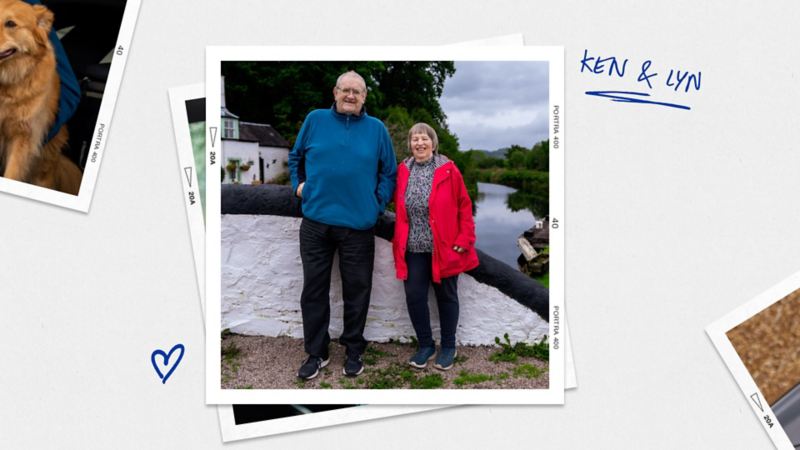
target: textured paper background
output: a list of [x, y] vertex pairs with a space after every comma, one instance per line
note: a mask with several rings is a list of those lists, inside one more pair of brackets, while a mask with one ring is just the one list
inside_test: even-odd
[[[800, 129], [798, 123], [800, 48], [794, 44], [800, 9], [796, 2], [697, 4], [689, 1], [655, 4], [627, 2], [613, 8], [589, 2], [558, 3], [507, 0], [491, 3], [440, 2], [210, 1], [175, 0], [168, 2], [144, 1], [141, 10], [89, 216], [11, 196], [0, 196], [0, 336], [4, 359], [0, 380], [0, 447], [222, 448], [215, 408], [203, 406], [203, 333], [194, 272], [166, 93], [168, 88], [197, 82], [202, 77], [206, 44], [441, 44], [523, 31], [529, 44], [565, 45], [569, 153], [567, 157], [567, 304], [580, 388], [568, 393], [564, 407], [466, 407], [237, 443], [235, 448], [350, 448], [350, 442], [396, 450], [419, 445], [441, 448], [768, 448], [771, 444], [702, 330], [706, 325], [798, 270], [800, 210], [797, 206]], [[583, 95], [585, 90], [616, 87], [578, 73], [583, 49], [703, 71], [703, 87], [689, 112], [615, 103]], [[185, 358], [166, 386], [161, 384], [148, 363], [151, 350], [186, 344]]]

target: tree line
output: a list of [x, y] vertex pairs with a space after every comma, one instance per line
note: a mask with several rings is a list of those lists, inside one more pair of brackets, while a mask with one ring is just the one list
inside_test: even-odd
[[446, 78], [456, 73], [453, 61], [400, 61], [264, 62], [222, 62], [222, 73], [225, 77], [227, 108], [245, 120], [269, 124], [293, 144], [306, 115], [314, 109], [330, 107], [333, 103], [333, 88], [339, 75], [352, 69], [364, 77], [368, 90], [365, 107], [369, 114], [384, 121], [392, 138], [398, 161], [407, 156], [407, 132], [414, 123], [427, 122], [437, 131], [442, 153], [449, 154], [458, 151], [458, 138], [448, 129], [445, 115], [439, 103]]

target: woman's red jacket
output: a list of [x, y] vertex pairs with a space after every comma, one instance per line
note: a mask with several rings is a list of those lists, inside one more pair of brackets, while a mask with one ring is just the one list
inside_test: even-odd
[[[453, 162], [440, 155], [434, 155], [436, 165], [429, 202], [429, 223], [433, 234], [432, 278], [434, 282], [440, 283], [442, 278], [450, 277], [477, 267], [479, 262], [475, 247], [475, 228], [472, 213], [472, 204], [467, 192], [461, 173]], [[405, 195], [409, 177], [412, 158], [408, 158], [398, 165], [397, 183], [394, 198], [396, 209], [396, 219], [393, 243], [393, 251], [397, 278], [405, 280], [408, 274], [405, 255], [409, 231], [409, 220], [406, 212]], [[452, 246], [458, 246], [467, 250], [462, 253], [457, 253]]]

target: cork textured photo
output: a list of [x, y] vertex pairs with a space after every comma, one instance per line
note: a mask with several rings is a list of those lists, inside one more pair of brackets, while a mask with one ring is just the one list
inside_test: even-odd
[[716, 349], [747, 400], [748, 406], [778, 449], [800, 449], [800, 272], [798, 272], [708, 326], [706, 330]]
[[800, 382], [800, 288], [778, 302], [729, 331], [727, 335], [745, 365], [769, 404], [772, 405], [785, 395]]

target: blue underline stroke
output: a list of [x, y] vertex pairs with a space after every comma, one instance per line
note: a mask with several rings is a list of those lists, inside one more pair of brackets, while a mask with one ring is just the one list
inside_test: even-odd
[[[608, 98], [616, 102], [637, 103], [658, 105], [687, 110], [692, 110], [689, 106], [671, 103], [648, 100], [638, 98], [634, 98], [622, 96], [623, 95], [632, 95], [649, 97], [650, 94], [641, 92], [623, 91], [585, 91], [586, 95]], [[616, 94], [622, 94], [622, 95], [615, 95]]]

